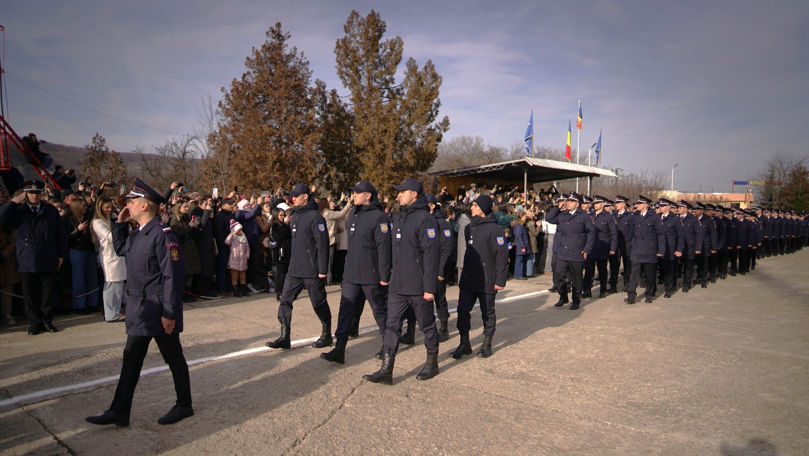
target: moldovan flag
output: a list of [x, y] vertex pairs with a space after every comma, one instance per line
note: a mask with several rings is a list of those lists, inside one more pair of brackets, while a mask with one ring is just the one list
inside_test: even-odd
[[569, 126], [567, 134], [565, 153], [565, 157], [570, 163], [571, 159], [571, 123], [569, 119]]
[[582, 122], [583, 118], [582, 116], [581, 101], [579, 101], [579, 105], [577, 121], [577, 128], [578, 130], [582, 130]]

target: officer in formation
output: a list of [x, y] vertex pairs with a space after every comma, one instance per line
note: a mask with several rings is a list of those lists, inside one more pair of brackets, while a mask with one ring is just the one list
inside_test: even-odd
[[303, 288], [307, 289], [312, 306], [322, 325], [321, 335], [311, 346], [315, 348], [322, 348], [332, 345], [331, 324], [332, 315], [326, 298], [325, 281], [328, 271], [329, 249], [329, 240], [325, 221], [322, 217], [307, 185], [303, 183], [297, 183], [290, 192], [293, 203], [290, 219], [291, 237], [291, 259], [280, 300], [278, 317], [281, 327], [281, 334], [277, 339], [266, 343], [269, 348], [290, 349], [290, 331], [293, 303]]
[[456, 240], [454, 236], [452, 227], [445, 217], [436, 197], [432, 194], [426, 194], [426, 199], [431, 213], [435, 218], [439, 228], [440, 250], [438, 283], [434, 301], [439, 321], [439, 327], [438, 332], [439, 342], [443, 342], [449, 339], [448, 326], [449, 313], [448, 310], [448, 303], [446, 298], [447, 278], [446, 270], [448, 261], [454, 251]]
[[0, 224], [6, 224], [15, 229], [16, 266], [21, 280], [25, 315], [29, 322], [28, 335], [36, 335], [45, 331], [57, 333], [58, 329], [52, 324], [53, 312], [51, 299], [57, 280], [57, 273], [68, 254], [68, 247], [66, 230], [57, 210], [50, 204], [42, 202], [45, 185], [40, 181], [29, 181], [23, 182], [23, 192], [9, 200], [0, 207]]
[[595, 269], [598, 268], [598, 275], [600, 284], [599, 299], [607, 296], [607, 284], [608, 280], [607, 263], [610, 257], [614, 256], [618, 248], [618, 232], [616, 220], [612, 214], [604, 209], [606, 205], [612, 206], [612, 201], [605, 197], [595, 194], [592, 199], [593, 211], [590, 215], [595, 232], [595, 236], [592, 253], [587, 258], [585, 262], [583, 291], [582, 298], [592, 298], [591, 290], [593, 285]]
[[[127, 312], [126, 325], [127, 339], [123, 354], [123, 362], [120, 376], [113, 400], [109, 408], [103, 414], [86, 418], [89, 423], [100, 425], [112, 424], [128, 427], [133, 396], [150, 341], [154, 338], [164, 360], [169, 366], [173, 379], [177, 399], [170, 411], [158, 420], [158, 424], [172, 424], [193, 415], [189, 373], [179, 337], [183, 329], [182, 297], [185, 280], [185, 265], [178, 240], [167, 225], [163, 224], [158, 213], [159, 205], [167, 203], [164, 197], [139, 179], [135, 179], [134, 189], [127, 195], [126, 208], [121, 211], [112, 227], [113, 242], [116, 253], [126, 258], [127, 274], [125, 295]], [[131, 227], [132, 222], [136, 224], [136, 228]]]
[[633, 214], [630, 220], [631, 228], [631, 235], [628, 241], [630, 245], [630, 260], [632, 264], [627, 296], [625, 300], [626, 304], [634, 304], [636, 300], [636, 290], [641, 281], [641, 274], [643, 274], [646, 285], [645, 296], [645, 301], [651, 304], [656, 292], [656, 266], [659, 258], [663, 257], [666, 247], [664, 230], [658, 215], [649, 209], [649, 205], [653, 202], [648, 198], [640, 194], [636, 202], [637, 211]]
[[492, 211], [493, 202], [489, 196], [481, 195], [471, 205], [471, 223], [465, 227], [463, 235], [467, 245], [462, 273], [459, 282], [459, 291], [457, 325], [460, 337], [460, 345], [450, 354], [455, 360], [472, 353], [469, 335], [471, 318], [470, 313], [476, 301], [480, 303], [484, 340], [478, 353], [480, 357], [486, 358], [492, 355], [491, 344], [496, 325], [495, 304], [496, 293], [505, 288], [508, 271], [508, 248], [505, 241], [504, 233]]
[[617, 251], [610, 259], [610, 287], [609, 292], [617, 292], [617, 283], [620, 267], [623, 266], [624, 271], [623, 284], [625, 290], [628, 286], [629, 279], [631, 272], [631, 263], [629, 260], [629, 245], [627, 239], [631, 238], [631, 226], [630, 221], [632, 213], [627, 210], [628, 198], [621, 195], [616, 195], [615, 200], [615, 210], [613, 213], [617, 228]]
[[[558, 264], [558, 253], [561, 242], [561, 237], [554, 235], [552, 247], [552, 257], [551, 261], [552, 277], [556, 276], [558, 269], [557, 262]], [[559, 211], [565, 210], [567, 206], [567, 201], [569, 194], [562, 192], [556, 201], [556, 206]], [[563, 283], [564, 288], [562, 289], [558, 288], [555, 280], [553, 280], [552, 286], [548, 291], [552, 293], [558, 292], [567, 295], [567, 278]], [[547, 214], [545, 218], [547, 222]]]
[[671, 298], [677, 286], [677, 272], [680, 260], [685, 250], [685, 245], [686, 241], [685, 230], [681, 219], [670, 210], [677, 205], [666, 198], [661, 198], [658, 202], [660, 209], [659, 215], [665, 239], [665, 250], [661, 260], [664, 289], [664, 298]]
[[592, 252], [595, 241], [595, 230], [591, 216], [579, 207], [583, 199], [581, 195], [572, 192], [566, 200], [566, 207], [563, 212], [560, 208], [561, 204], [550, 209], [547, 213], [545, 218], [548, 223], [556, 224], [555, 242], [559, 242], [556, 265], [553, 280], [561, 299], [554, 305], [560, 307], [568, 302], [566, 281], [569, 276], [572, 284], [571, 310], [579, 309], [583, 283], [582, 272], [586, 259]]
[[713, 219], [705, 215], [706, 206], [702, 203], [698, 202], [694, 204], [694, 214], [697, 218], [701, 231], [702, 229], [703, 244], [700, 249], [702, 253], [696, 256], [697, 276], [697, 280], [700, 284], [702, 288], [707, 288], [707, 283], [709, 279], [709, 274], [710, 260], [711, 256], [716, 254], [716, 250], [718, 243], [716, 228]]
[[383, 357], [380, 369], [372, 374], [366, 375], [362, 378], [375, 383], [392, 384], [392, 376], [396, 354], [398, 350], [402, 319], [407, 308], [412, 308], [423, 334], [427, 354], [425, 363], [416, 379], [423, 380], [431, 378], [440, 373], [437, 360], [439, 343], [433, 310], [433, 302], [438, 285], [440, 250], [439, 229], [436, 220], [430, 213], [421, 183], [415, 179], [409, 178], [393, 188], [398, 192], [397, 200], [402, 210], [394, 216], [393, 225], [392, 254], [392, 273], [389, 287], [387, 323], [384, 336]]
[[[391, 225], [389, 217], [385, 214], [377, 196], [377, 191], [369, 181], [363, 180], [350, 189], [352, 193], [352, 200], [355, 207], [346, 224], [348, 231], [348, 249], [346, 254], [337, 327], [335, 348], [329, 352], [321, 354], [321, 358], [343, 365], [346, 345], [354, 322], [358, 320], [366, 299], [369, 303], [379, 330], [380, 335], [384, 340], [387, 316], [387, 297], [391, 271]], [[377, 356], [382, 357], [382, 349]]]
[[696, 217], [688, 211], [694, 209], [693, 205], [681, 199], [678, 208], [678, 213], [683, 226], [683, 232], [685, 240], [683, 253], [680, 259], [680, 266], [679, 270], [682, 277], [682, 292], [688, 292], [692, 285], [692, 281], [694, 273], [695, 258], [702, 253], [703, 239], [703, 232]]

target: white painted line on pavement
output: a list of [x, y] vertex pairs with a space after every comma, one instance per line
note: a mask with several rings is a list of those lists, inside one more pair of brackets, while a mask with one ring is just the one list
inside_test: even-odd
[[[42, 390], [14, 397], [0, 401], [0, 408], [15, 404], [66, 392], [78, 390], [117, 381], [119, 376], [115, 375], [101, 378], [85, 382], [59, 387]], [[187, 361], [188, 366], [192, 366], [205, 363], [244, 356], [267, 351], [281, 351], [264, 346], [241, 350], [221, 355], [201, 358], [195, 360]], [[547, 289], [509, 297], [494, 301], [498, 303], [503, 303], [548, 293]], [[140, 377], [169, 370], [168, 365], [163, 365], [141, 370]], [[293, 348], [310, 344], [319, 338], [313, 338], [301, 339], [290, 342]], [[360, 333], [364, 334], [379, 329], [376, 325], [359, 329]], [[451, 308], [448, 312], [456, 313], [458, 308]]]

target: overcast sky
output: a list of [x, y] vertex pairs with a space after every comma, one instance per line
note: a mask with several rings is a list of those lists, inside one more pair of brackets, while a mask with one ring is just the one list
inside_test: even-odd
[[198, 124], [197, 115], [203, 95], [220, 99], [220, 88], [241, 75], [251, 47], [260, 45], [269, 26], [279, 21], [309, 60], [315, 77], [346, 94], [335, 73], [334, 45], [352, 8], [365, 14], [374, 7], [388, 24], [388, 36], [400, 35], [404, 41], [404, 58], [413, 57], [421, 64], [431, 58], [443, 78], [441, 116], [449, 115], [451, 126], [446, 138], [478, 134], [489, 144], [507, 146], [522, 139], [533, 108], [536, 145], [563, 149], [569, 118], [574, 122], [573, 146], [576, 150], [575, 119], [578, 99], [583, 102], [582, 161], [603, 127], [604, 165], [630, 171], [653, 170], [668, 177], [676, 162], [675, 187], [684, 191], [729, 191], [731, 179], [757, 178], [768, 158], [778, 153], [806, 156], [809, 112], [809, 1], [590, 1], [454, 2], [426, 1], [223, 1], [0, 0], [0, 22], [5, 28], [5, 69], [10, 122], [20, 135], [35, 131], [41, 139], [81, 147], [98, 131], [114, 150], [129, 151], [140, 145], [149, 150], [177, 134], [189, 134]]

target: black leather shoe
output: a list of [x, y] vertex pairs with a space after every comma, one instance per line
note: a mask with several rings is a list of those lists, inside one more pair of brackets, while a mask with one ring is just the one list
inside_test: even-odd
[[425, 380], [435, 377], [439, 372], [439, 368], [437, 360], [438, 353], [427, 353], [426, 360], [420, 372], [418, 373], [416, 378], [419, 380]]
[[554, 304], [555, 307], [561, 307], [568, 303], [569, 302], [567, 299], [561, 298], [560, 299], [557, 303]]
[[47, 332], [51, 332], [51, 333], [60, 331], [51, 323], [46, 323], [44, 324], [44, 328]]
[[589, 291], [585, 291], [587, 292], [582, 292], [581, 297], [584, 298], [592, 298], [592, 293]]
[[169, 412], [158, 419], [158, 424], [165, 425], [169, 424], [173, 424], [194, 415], [194, 412], [191, 406], [183, 406], [175, 405]]
[[568, 308], [571, 310], [576, 310], [580, 308], [580, 307], [579, 303], [575, 302]]
[[652, 298], [648, 297], [645, 298], [645, 303], [651, 303], [653, 302]]
[[607, 293], [617, 293], [617, 287], [612, 286], [608, 288]]
[[605, 291], [603, 291], [599, 293], [599, 298], [604, 298], [609, 294]]
[[549, 287], [548, 292], [553, 293], [554, 293], [558, 292], [558, 288], [555, 286], [554, 286], [550, 288]]
[[683, 287], [682, 290], [683, 293], [685, 293], [689, 292], [689, 287]]
[[632, 297], [628, 297], [624, 299], [624, 301], [626, 304], [630, 304], [630, 305], [635, 303], [636, 302], [636, 298]]
[[672, 297], [672, 293], [671, 292], [667, 292], [664, 294], [664, 298], [670, 298]]
[[40, 326], [41, 327], [29, 327], [28, 332], [29, 335], [37, 335], [43, 332], [44, 330], [44, 328]]
[[86, 421], [92, 424], [101, 425], [115, 424], [116, 426], [123, 427], [129, 426], [129, 414], [123, 414], [110, 410], [106, 410], [102, 415], [86, 417]]
[[455, 359], [460, 359], [463, 355], [467, 355], [472, 354], [471, 346], [468, 341], [466, 342], [461, 342], [457, 348], [450, 353], [450, 356]]
[[707, 288], [707, 283], [702, 283], [701, 286], [701, 288]]

